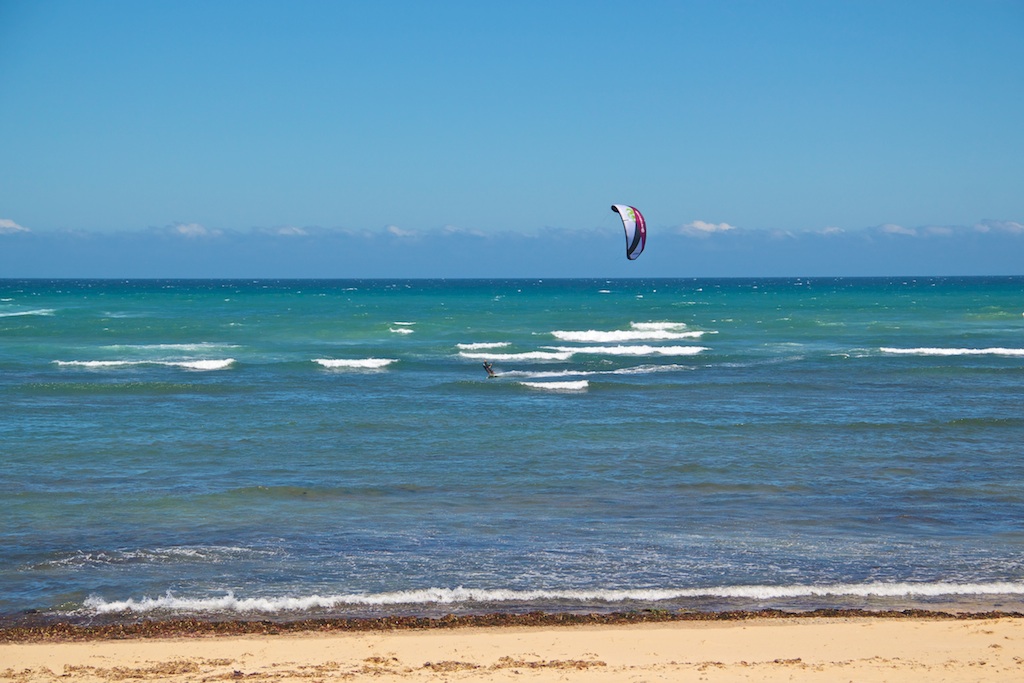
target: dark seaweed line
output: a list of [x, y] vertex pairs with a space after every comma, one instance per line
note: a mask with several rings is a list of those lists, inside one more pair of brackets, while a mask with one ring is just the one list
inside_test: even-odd
[[754, 611], [672, 612], [653, 610], [605, 614], [573, 614], [538, 612], [523, 614], [450, 615], [438, 618], [414, 617], [349, 618], [290, 621], [214, 621], [194, 620], [144, 621], [130, 624], [78, 625], [64, 622], [44, 625], [0, 628], [0, 642], [56, 642], [156, 638], [169, 638], [306, 633], [450, 629], [476, 627], [536, 627], [710, 621], [736, 621], [758, 619], [800, 619], [823, 618], [971, 620], [1010, 618], [1024, 618], [1024, 613], [995, 611], [955, 613], [914, 609], [898, 611], [873, 611], [857, 609], [822, 609], [800, 612], [767, 609]]

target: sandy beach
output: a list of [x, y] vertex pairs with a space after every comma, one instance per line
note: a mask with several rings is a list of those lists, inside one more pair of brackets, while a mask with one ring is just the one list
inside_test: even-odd
[[18, 639], [0, 644], [0, 682], [148, 680], [173, 681], [231, 680], [316, 681], [344, 680], [405, 681], [931, 681], [1024, 681], [1024, 617], [970, 618], [790, 617], [602, 625], [466, 627], [356, 631], [301, 631], [256, 635], [196, 635], [189, 637], [88, 638], [84, 640]]

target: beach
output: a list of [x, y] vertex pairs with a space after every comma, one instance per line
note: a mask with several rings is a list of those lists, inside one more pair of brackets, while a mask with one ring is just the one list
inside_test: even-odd
[[173, 637], [147, 637], [126, 632], [120, 637], [95, 632], [81, 640], [68, 640], [70, 633], [33, 638], [28, 632], [0, 645], [0, 682], [147, 680], [174, 681], [219, 680], [329, 681], [335, 680], [416, 681], [659, 681], [1017, 681], [1024, 675], [1024, 618], [1017, 616], [987, 617], [756, 617], [655, 622], [521, 626], [468, 626], [431, 622], [431, 627], [358, 630], [289, 629], [261, 634], [212, 634], [209, 630]]

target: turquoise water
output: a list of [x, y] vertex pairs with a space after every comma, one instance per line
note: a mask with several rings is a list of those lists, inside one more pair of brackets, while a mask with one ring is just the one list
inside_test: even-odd
[[[753, 279], [749, 280], [253, 281], [0, 281], [0, 618], [129, 619], [172, 616], [289, 618], [494, 611], [860, 607], [1024, 608], [1024, 278]], [[497, 376], [488, 380], [482, 362], [491, 361]]]

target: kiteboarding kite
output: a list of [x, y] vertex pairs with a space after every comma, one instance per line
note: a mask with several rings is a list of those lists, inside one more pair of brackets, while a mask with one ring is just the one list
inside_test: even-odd
[[612, 210], [620, 215], [625, 232], [626, 240], [626, 255], [629, 260], [634, 260], [639, 257], [645, 247], [646, 237], [646, 225], [642, 214], [634, 207], [618, 204], [610, 206]]

